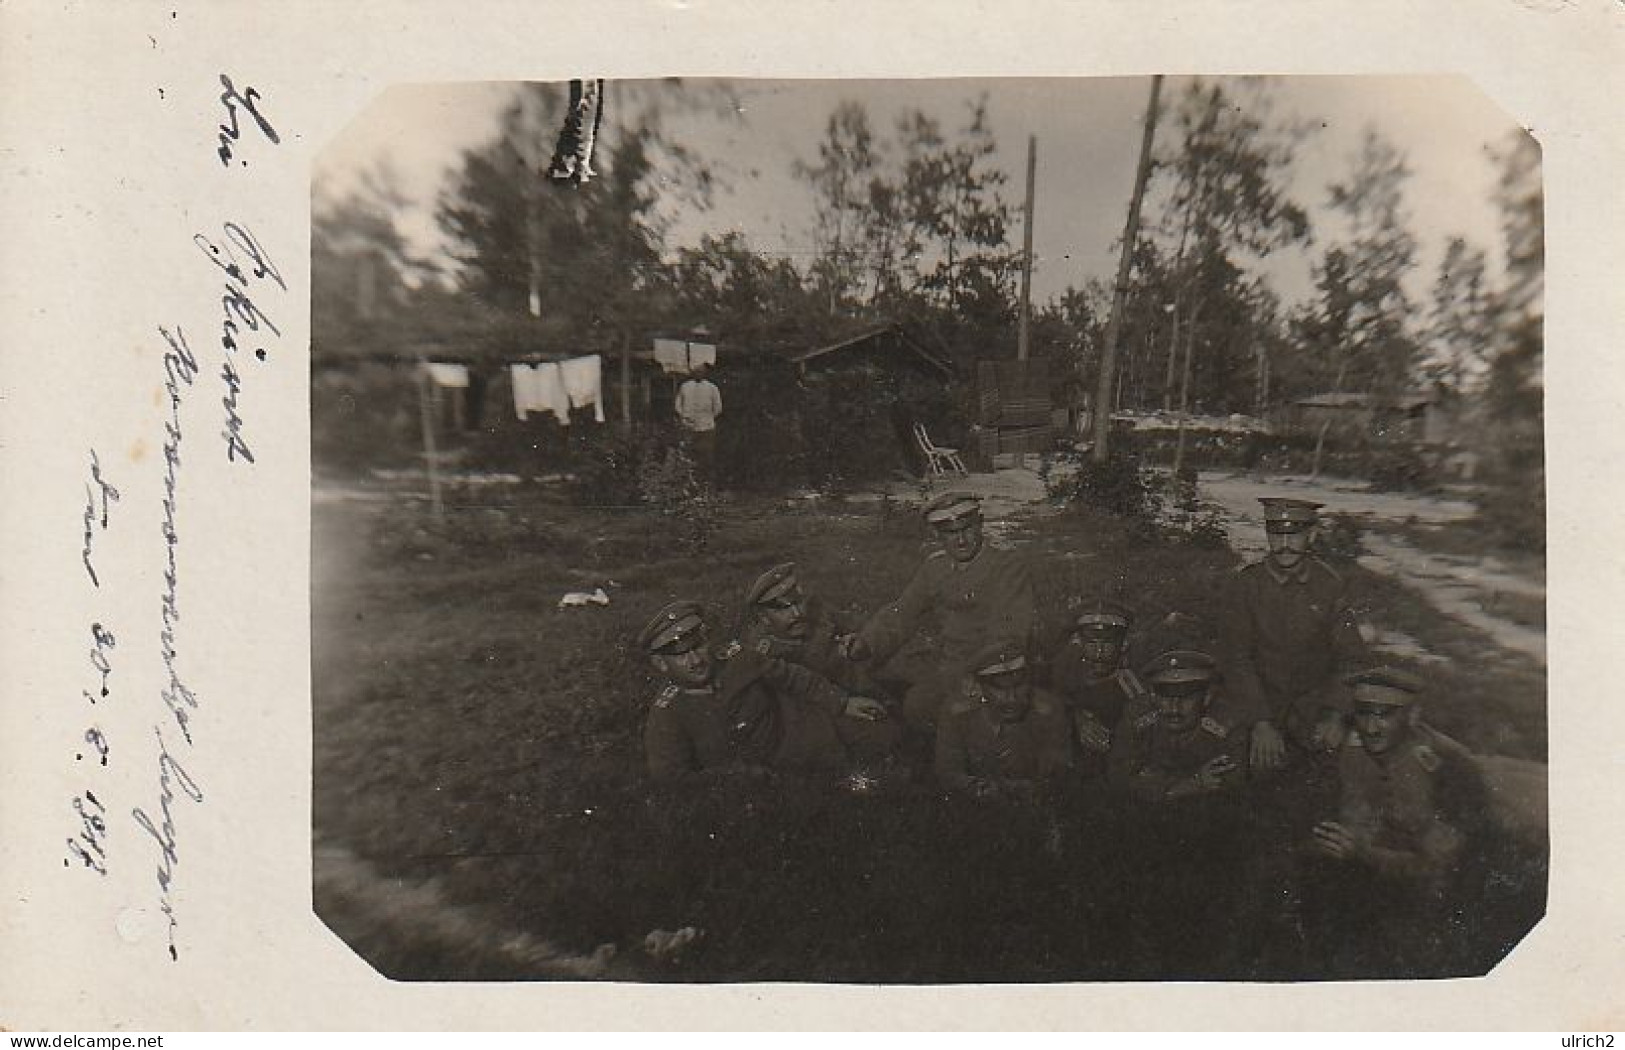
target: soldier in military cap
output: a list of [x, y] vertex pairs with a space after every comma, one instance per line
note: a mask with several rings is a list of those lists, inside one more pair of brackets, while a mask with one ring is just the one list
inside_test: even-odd
[[844, 629], [819, 601], [805, 593], [794, 563], [787, 562], [772, 567], [757, 578], [746, 592], [741, 643], [761, 655], [796, 663], [853, 692], [874, 695], [878, 690], [864, 668], [847, 656], [842, 644], [852, 633]]
[[1065, 708], [1055, 696], [1034, 687], [1024, 639], [996, 642], [981, 649], [970, 662], [959, 697], [947, 705], [936, 735], [934, 766], [943, 788], [986, 796], [1002, 794], [1030, 794], [1071, 767], [1071, 753]]
[[1422, 722], [1419, 702], [1424, 683], [1404, 670], [1383, 665], [1346, 677], [1353, 694], [1353, 731], [1346, 736], [1339, 753], [1341, 796], [1338, 817], [1315, 824], [1308, 847], [1321, 866], [1310, 868], [1306, 907], [1307, 926], [1331, 955], [1331, 976], [1364, 976], [1378, 971], [1390, 976], [1436, 973], [1457, 946], [1449, 944], [1450, 930], [1460, 924], [1450, 916], [1471, 828], [1484, 816], [1484, 786], [1470, 751]]
[[659, 610], [636, 639], [662, 682], [644, 727], [646, 758], [652, 778], [668, 781], [689, 774], [740, 766], [831, 773], [846, 765], [848, 757], [837, 727], [840, 720], [885, 718], [885, 707], [867, 698], [850, 695], [802, 667], [746, 650], [735, 640], [712, 648], [704, 608], [692, 601], [676, 601]]
[[1334, 751], [1343, 733], [1344, 706], [1337, 688], [1337, 675], [1369, 659], [1341, 576], [1312, 553], [1320, 504], [1297, 499], [1263, 498], [1269, 553], [1265, 558], [1241, 569], [1233, 582], [1222, 627], [1229, 688], [1238, 705], [1251, 714], [1250, 761], [1255, 768], [1274, 769], [1285, 763], [1287, 742], [1310, 753]]
[[1142, 670], [1141, 677], [1150, 689], [1155, 703], [1129, 721], [1127, 738], [1113, 755], [1114, 776], [1138, 801], [1161, 802], [1216, 793], [1240, 787], [1245, 768], [1237, 756], [1245, 745], [1245, 725], [1221, 694], [1221, 673], [1216, 658], [1198, 649], [1176, 648], [1163, 651]]
[[940, 648], [913, 677], [904, 702], [904, 716], [911, 726], [924, 733], [935, 732], [938, 709], [958, 688], [971, 656], [993, 639], [1008, 637], [1026, 639], [1032, 631], [1035, 615], [1034, 584], [1025, 560], [1015, 553], [991, 547], [984, 542], [980, 501], [972, 495], [952, 491], [929, 501], [924, 508], [924, 518], [943, 547], [929, 555], [898, 598], [875, 614], [845, 649], [853, 659], [881, 665], [892, 658], [917, 632], [928, 612], [940, 618]]
[[[794, 563], [786, 562], [767, 570], [752, 584], [746, 594], [742, 645], [764, 657], [780, 659], [803, 667], [854, 694], [879, 699], [884, 692], [860, 664], [848, 658], [841, 643], [849, 636], [818, 602], [803, 591]], [[842, 719], [836, 723], [843, 741], [854, 756], [871, 765], [885, 763], [896, 750], [901, 733], [899, 719], [889, 717], [874, 719]]]
[[1460, 811], [1462, 796], [1472, 794], [1475, 769], [1471, 754], [1460, 744], [1421, 722], [1419, 698], [1424, 683], [1404, 670], [1383, 666], [1355, 673], [1345, 680], [1353, 691], [1353, 731], [1347, 735], [1338, 759], [1342, 794], [1339, 818], [1315, 825], [1312, 842], [1322, 855], [1363, 866], [1380, 877], [1434, 886], [1448, 874], [1464, 842], [1463, 832], [1446, 818], [1450, 810]]
[[1087, 603], [1075, 616], [1070, 634], [1051, 660], [1051, 684], [1069, 707], [1080, 770], [1088, 778], [1106, 774], [1107, 758], [1127, 712], [1133, 707], [1144, 708], [1149, 704], [1149, 693], [1134, 672], [1124, 665], [1134, 614], [1124, 605], [1103, 599]]

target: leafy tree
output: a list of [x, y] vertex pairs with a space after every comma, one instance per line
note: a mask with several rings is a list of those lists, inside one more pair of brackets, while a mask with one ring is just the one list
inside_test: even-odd
[[1506, 262], [1506, 283], [1495, 304], [1496, 339], [1484, 396], [1489, 474], [1493, 486], [1483, 502], [1486, 515], [1508, 541], [1532, 548], [1545, 546], [1545, 526], [1543, 414], [1544, 282], [1544, 202], [1539, 144], [1527, 133], [1517, 132], [1498, 154], [1503, 169], [1495, 198], [1501, 210]]
[[1000, 194], [1008, 175], [991, 163], [998, 147], [988, 120], [985, 96], [969, 104], [968, 120], [955, 141], [945, 138], [938, 122], [917, 111], [905, 115], [898, 125], [904, 159], [899, 197], [903, 234], [902, 246], [911, 290], [952, 315], [1010, 320], [1016, 260], [1006, 236], [1012, 210]]
[[879, 175], [881, 159], [868, 119], [867, 111], [859, 102], [843, 101], [828, 118], [824, 140], [819, 144], [817, 164], [795, 161], [793, 171], [813, 188], [815, 197], [815, 237], [820, 254], [811, 267], [813, 278], [825, 297], [831, 314], [853, 307], [864, 292], [872, 268], [868, 260], [872, 239], [885, 236], [886, 224], [880, 222], [880, 208], [889, 208], [892, 190]]
[[1450, 239], [1432, 287], [1432, 298], [1423, 335], [1423, 353], [1419, 363], [1418, 378], [1430, 387], [1452, 394], [1474, 394], [1483, 386], [1495, 339], [1494, 294], [1488, 282], [1485, 253], [1458, 236]]
[[1308, 350], [1334, 366], [1333, 390], [1353, 389], [1369, 392], [1394, 392], [1409, 384], [1418, 344], [1410, 329], [1413, 305], [1402, 283], [1415, 261], [1416, 240], [1406, 227], [1403, 186], [1411, 174], [1398, 150], [1375, 132], [1368, 129], [1348, 179], [1330, 186], [1329, 204], [1348, 223], [1348, 237], [1328, 249], [1313, 270], [1318, 297], [1314, 311], [1300, 319], [1297, 333]]
[[696, 322], [701, 320], [728, 334], [728, 338], [755, 345], [778, 343], [830, 324], [820, 307], [819, 289], [811, 287], [788, 259], [767, 257], [752, 250], [743, 234], [731, 230], [721, 236], [703, 235], [699, 246], [682, 248], [675, 265], [674, 291], [681, 316]]
[[1260, 302], [1258, 289], [1246, 278], [1239, 263], [1309, 239], [1308, 215], [1289, 195], [1285, 187], [1302, 128], [1274, 120], [1269, 97], [1254, 83], [1232, 88], [1196, 79], [1188, 85], [1173, 113], [1174, 146], [1154, 159], [1154, 218], [1144, 236], [1160, 244], [1160, 254], [1140, 253], [1138, 259], [1158, 265], [1138, 272], [1141, 317], [1167, 336], [1161, 392], [1164, 409], [1188, 401], [1192, 382], [1218, 377], [1220, 386], [1207, 392], [1216, 403], [1232, 400], [1225, 390], [1231, 370], [1224, 360], [1206, 360], [1217, 347], [1239, 346], [1258, 325], [1248, 321], [1247, 304]]

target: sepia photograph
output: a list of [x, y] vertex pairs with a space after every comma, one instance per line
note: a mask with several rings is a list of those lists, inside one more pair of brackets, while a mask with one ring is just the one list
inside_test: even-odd
[[312, 169], [310, 353], [314, 906], [323, 923], [384, 976], [423, 981], [831, 982], [880, 984], [1407, 979], [1485, 975], [1544, 915], [1548, 872], [1543, 355], [1544, 205], [1540, 146], [1465, 77], [1170, 77], [880, 80], [582, 80], [395, 85], [324, 146]]

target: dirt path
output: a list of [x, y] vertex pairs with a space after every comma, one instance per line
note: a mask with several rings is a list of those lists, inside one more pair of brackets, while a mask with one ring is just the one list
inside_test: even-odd
[[[1509, 617], [1501, 609], [1517, 604], [1544, 603], [1545, 580], [1514, 570], [1489, 557], [1466, 557], [1425, 549], [1415, 541], [1428, 530], [1469, 528], [1477, 509], [1469, 502], [1426, 495], [1368, 491], [1364, 482], [1284, 476], [1264, 478], [1209, 470], [1200, 474], [1202, 497], [1223, 509], [1231, 546], [1243, 555], [1256, 556], [1265, 548], [1259, 497], [1283, 495], [1320, 501], [1329, 512], [1352, 520], [1363, 529], [1361, 566], [1405, 585], [1447, 616], [1480, 632], [1498, 647], [1546, 665], [1545, 631]], [[1386, 648], [1425, 658], [1412, 638], [1391, 637]]]

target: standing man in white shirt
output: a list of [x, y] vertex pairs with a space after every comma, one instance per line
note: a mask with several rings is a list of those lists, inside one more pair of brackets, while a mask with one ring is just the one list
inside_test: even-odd
[[716, 421], [722, 412], [722, 400], [718, 387], [708, 379], [709, 367], [701, 366], [695, 374], [680, 385], [676, 395], [675, 408], [679, 422], [684, 432], [685, 441], [694, 459], [698, 476], [706, 485], [713, 485], [715, 480]]

